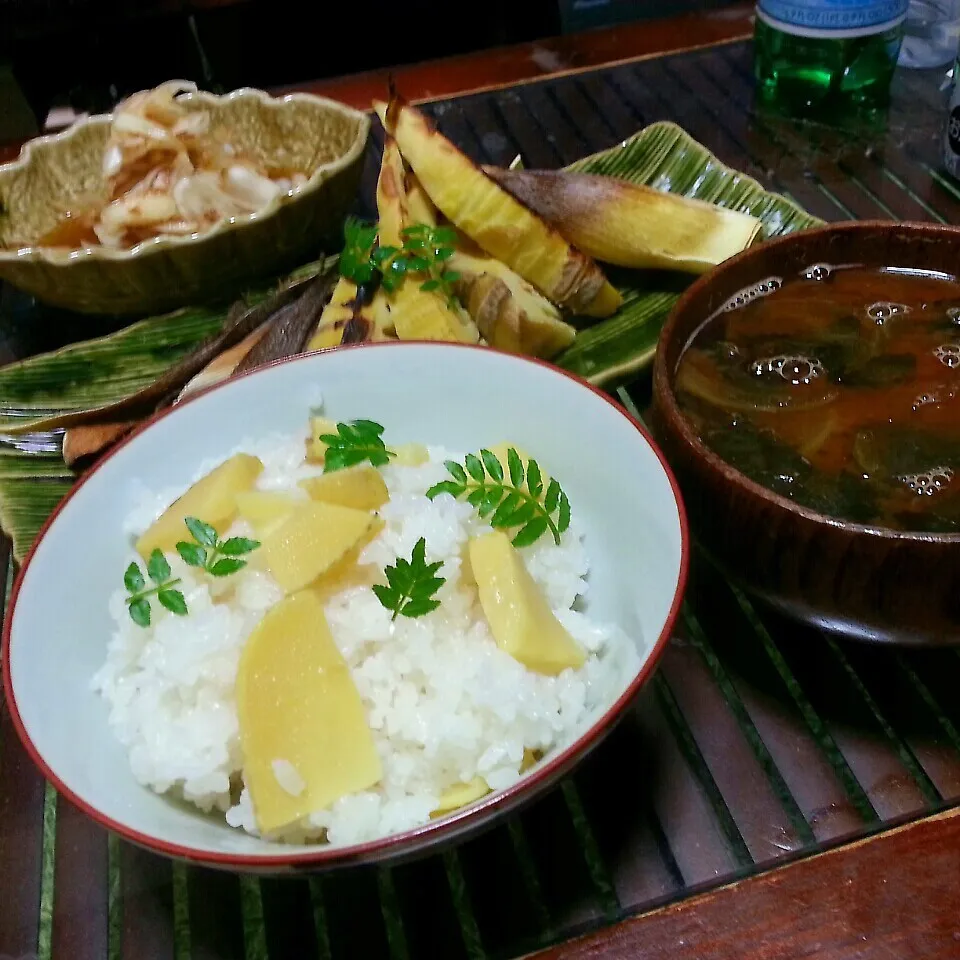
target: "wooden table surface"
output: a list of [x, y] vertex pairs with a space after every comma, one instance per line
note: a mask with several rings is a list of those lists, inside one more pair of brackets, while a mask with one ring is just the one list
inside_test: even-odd
[[[0, 958], [250, 958], [491, 958], [530, 955], [570, 958], [656, 957], [761, 960], [795, 957], [936, 960], [960, 957], [960, 655], [954, 650], [904, 653], [842, 644], [756, 609], [702, 561], [695, 564], [684, 619], [654, 681], [615, 735], [561, 788], [488, 836], [417, 864], [311, 880], [252, 880], [170, 863], [108, 837], [44, 784], [19, 747], [5, 710], [0, 715]], [[960, 189], [939, 170], [939, 139], [945, 114], [944, 71], [899, 74], [886, 130], [860, 134], [771, 120], [752, 114], [748, 6], [711, 14], [621, 28], [395, 70], [394, 77], [408, 98], [438, 101], [427, 108], [447, 134], [485, 162], [506, 163], [519, 150], [530, 166], [557, 166], [618, 141], [652, 120], [674, 119], [732, 166], [791, 196], [822, 219], [917, 219], [960, 223]], [[365, 107], [385, 86], [384, 72], [313, 84], [309, 88]], [[0, 314], [0, 334], [11, 352], [25, 356], [43, 343], [25, 321]], [[649, 386], [642, 378], [618, 393], [623, 402], [643, 406]], [[369, 191], [378, 147], [373, 144], [365, 189]]]

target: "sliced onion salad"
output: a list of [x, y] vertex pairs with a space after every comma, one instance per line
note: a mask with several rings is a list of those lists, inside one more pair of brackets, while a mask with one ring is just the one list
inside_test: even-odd
[[153, 89], [134, 94], [115, 108], [103, 161], [103, 172], [108, 188], [108, 203], [86, 214], [93, 233], [101, 245], [123, 249], [156, 235], [189, 235], [202, 233], [221, 221], [262, 210], [280, 196], [301, 186], [308, 179], [301, 173], [274, 174], [221, 136], [211, 134], [209, 114], [202, 110], [188, 109], [178, 95], [197, 91], [196, 84], [172, 80]]

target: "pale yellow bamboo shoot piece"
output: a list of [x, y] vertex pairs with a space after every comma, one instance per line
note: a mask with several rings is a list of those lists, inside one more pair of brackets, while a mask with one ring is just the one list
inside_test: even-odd
[[416, 176], [413, 172], [407, 171], [405, 180], [408, 223], [422, 223], [432, 227], [437, 225], [437, 212], [436, 208]]
[[409, 223], [406, 190], [406, 174], [401, 153], [395, 140], [391, 136], [386, 136], [376, 190], [376, 198], [378, 218], [378, 242], [380, 246], [402, 247], [402, 232]]
[[582, 251], [604, 262], [631, 268], [661, 268], [701, 274], [750, 246], [763, 226], [759, 220], [749, 215], [611, 177], [560, 171], [524, 171], [484, 167], [485, 172], [515, 198], [548, 221]]
[[366, 710], [347, 665], [332, 636], [320, 599], [310, 590], [291, 595], [270, 609], [252, 632], [243, 649], [237, 673], [236, 688], [237, 714], [245, 784], [250, 793], [259, 830], [268, 834], [296, 824], [311, 813], [329, 807], [341, 797], [371, 788], [383, 778], [383, 768], [367, 719]]

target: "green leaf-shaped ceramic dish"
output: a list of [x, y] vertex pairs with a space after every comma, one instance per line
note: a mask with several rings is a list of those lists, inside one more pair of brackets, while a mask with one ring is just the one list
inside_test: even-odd
[[[76, 345], [0, 369], [0, 445], [4, 431], [58, 411], [88, 409], [116, 400], [150, 382], [211, 331], [218, 328], [227, 311], [189, 309], [143, 321], [109, 337]], [[614, 176], [753, 214], [763, 221], [763, 239], [809, 228], [819, 223], [790, 200], [765, 190], [754, 180], [722, 163], [677, 125], [663, 121], [647, 127], [622, 144], [572, 164], [571, 169]], [[612, 386], [640, 373], [652, 364], [660, 329], [682, 290], [694, 278], [663, 272], [624, 271], [613, 275], [626, 301], [615, 316], [581, 331], [573, 345], [559, 359], [559, 364], [597, 384]], [[25, 434], [7, 440], [7, 446], [0, 446], [0, 524], [13, 539], [15, 556], [22, 559], [47, 515], [70, 486], [71, 476], [60, 458], [58, 436]], [[310, 264], [297, 273], [308, 274], [317, 268]]]
[[[658, 122], [645, 128], [621, 144], [571, 164], [568, 170], [610, 176], [750, 214], [762, 221], [761, 240], [820, 225], [820, 221], [783, 196], [765, 190], [756, 180], [721, 163], [709, 150], [672, 122]], [[614, 316], [579, 333], [573, 344], [555, 362], [595, 384], [610, 386], [630, 378], [652, 364], [659, 334], [667, 315], [693, 277], [659, 272], [625, 271], [612, 276], [624, 298], [624, 304]]]
[[253, 277], [269, 276], [319, 254], [322, 242], [338, 243], [342, 220], [355, 201], [370, 124], [370, 116], [331, 100], [302, 93], [276, 98], [256, 89], [240, 89], [219, 97], [199, 91], [182, 98], [188, 109], [205, 109], [211, 116], [211, 133], [224, 132], [243, 151], [274, 164], [305, 172], [308, 182], [252, 214], [224, 220], [200, 235], [155, 237], [123, 250], [100, 247], [72, 250], [36, 246], [36, 242], [54, 227], [65, 212], [84, 206], [103, 193], [102, 160], [111, 118], [106, 115], [83, 119], [63, 133], [30, 141], [15, 162], [0, 166], [0, 278], [50, 304], [89, 314], [146, 314], [235, 293]]

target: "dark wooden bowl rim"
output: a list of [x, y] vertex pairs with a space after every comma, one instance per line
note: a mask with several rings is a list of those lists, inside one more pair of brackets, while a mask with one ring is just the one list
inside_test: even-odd
[[[895, 222], [874, 220], [837, 223], [804, 231], [767, 241], [751, 247], [698, 278], [683, 294], [671, 312], [661, 333], [654, 375], [654, 392], [662, 415], [687, 445], [715, 471], [720, 473], [730, 482], [746, 489], [755, 496], [815, 523], [886, 539], [960, 544], [960, 533], [928, 533], [917, 531], [901, 531], [881, 526], [861, 524], [830, 516], [800, 505], [749, 478], [714, 452], [702, 442], [677, 404], [673, 386], [678, 365], [667, 371], [663, 360], [663, 345], [671, 342], [676, 336], [676, 328], [688, 311], [690, 303], [711, 286], [722, 287], [724, 277], [730, 269], [758, 256], [761, 250], [766, 257], [779, 248], [788, 248], [801, 240], [842, 233], [850, 234], [898, 231], [948, 239], [958, 245], [958, 264], [960, 264], [960, 227], [919, 222]], [[692, 334], [678, 355], [678, 362], [694, 339]], [[730, 296], [737, 291], [731, 290], [725, 296]]]

